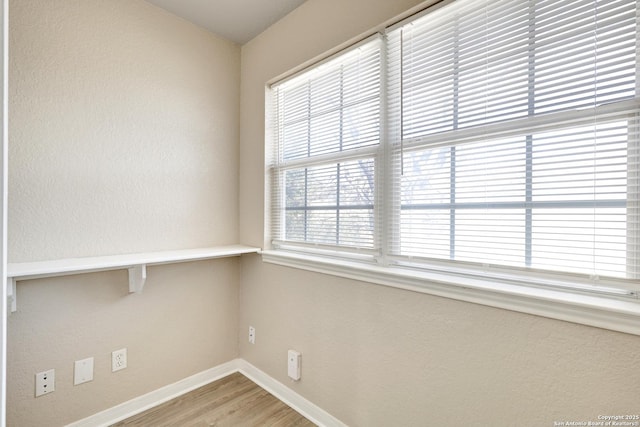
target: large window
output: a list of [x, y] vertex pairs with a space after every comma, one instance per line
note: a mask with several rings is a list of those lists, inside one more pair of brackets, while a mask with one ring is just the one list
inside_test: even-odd
[[321, 64], [272, 87], [275, 152], [271, 163], [272, 183], [272, 241], [275, 248], [363, 258], [382, 266], [405, 266], [418, 269], [459, 270], [485, 275], [488, 267], [527, 277], [535, 274], [561, 277], [618, 289], [628, 296], [638, 296], [640, 230], [638, 172], [638, 87], [638, 38], [639, 6], [635, 0], [458, 0], [442, 3]]

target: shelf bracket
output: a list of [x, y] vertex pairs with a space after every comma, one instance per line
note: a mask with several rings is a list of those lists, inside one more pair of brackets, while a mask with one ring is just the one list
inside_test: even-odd
[[146, 268], [146, 264], [142, 264], [132, 267], [128, 268], [129, 280], [129, 292], [141, 294], [146, 280], [147, 275]]
[[8, 277], [6, 285], [7, 285], [7, 313], [9, 314], [17, 311], [16, 285], [16, 279], [13, 277]]

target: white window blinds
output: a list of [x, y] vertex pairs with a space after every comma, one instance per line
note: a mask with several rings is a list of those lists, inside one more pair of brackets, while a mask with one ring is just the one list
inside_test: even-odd
[[380, 41], [378, 37], [273, 88], [273, 110], [277, 145], [273, 173], [273, 243], [306, 244], [346, 249], [373, 250], [375, 239], [375, 163], [380, 140], [380, 82], [381, 62]]
[[388, 32], [390, 106], [392, 121], [399, 122], [391, 141], [402, 168], [395, 167], [400, 217], [389, 226], [394, 230], [392, 249], [395, 256], [514, 266], [604, 276], [636, 278], [637, 245], [634, 237], [637, 220], [637, 162], [635, 153], [637, 142], [637, 3], [632, 0], [584, 1], [471, 0], [454, 2]]
[[634, 0], [458, 0], [442, 3], [388, 29], [381, 43], [369, 42], [273, 88], [276, 152], [272, 170], [272, 233], [274, 245], [300, 244], [372, 251], [382, 265], [403, 264], [427, 268], [431, 265], [484, 269], [489, 264], [521, 274], [530, 271], [632, 280], [626, 287], [637, 290], [639, 248], [638, 123], [640, 110], [638, 99], [638, 27], [640, 5]]

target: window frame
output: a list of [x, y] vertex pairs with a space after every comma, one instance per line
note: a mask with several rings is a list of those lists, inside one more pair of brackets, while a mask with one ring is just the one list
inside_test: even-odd
[[[567, 273], [488, 265], [477, 265], [460, 261], [446, 261], [430, 260], [424, 263], [411, 257], [394, 255], [392, 235], [399, 233], [399, 218], [402, 208], [399, 200], [399, 181], [391, 179], [393, 163], [402, 163], [402, 151], [411, 149], [414, 143], [401, 137], [402, 130], [392, 127], [391, 120], [386, 109], [381, 114], [381, 143], [375, 147], [368, 147], [350, 155], [353, 159], [366, 154], [374, 158], [376, 184], [374, 210], [375, 225], [373, 249], [350, 248], [346, 251], [337, 250], [331, 245], [294, 243], [272, 240], [270, 229], [265, 227], [267, 245], [261, 256], [265, 262], [422, 293], [475, 303], [634, 334], [640, 335], [640, 284], [624, 279], [607, 279], [607, 283], [600, 283], [597, 277], [586, 280], [580, 275]], [[549, 117], [523, 118], [532, 135], [533, 130], [546, 127]], [[267, 152], [267, 167], [271, 172], [274, 186], [273, 160]], [[474, 138], [473, 129], [459, 131], [463, 138]], [[297, 165], [320, 163], [332, 157], [327, 156], [319, 161], [298, 161]], [[386, 89], [381, 91], [381, 110], [386, 108]], [[617, 106], [605, 106], [596, 108], [616, 114]], [[628, 239], [638, 242], [640, 237], [632, 234], [628, 232]], [[638, 108], [638, 96], [627, 103]], [[382, 70], [382, 86], [386, 88], [387, 83]], [[400, 141], [395, 147], [384, 140]], [[267, 112], [271, 108], [269, 93], [267, 97]], [[639, 181], [637, 173], [627, 179]], [[638, 151], [636, 140], [632, 151]], [[387, 46], [383, 43], [383, 57]], [[270, 212], [276, 215], [272, 204]], [[579, 119], [580, 111], [574, 114]], [[442, 136], [435, 135], [434, 140]]]
[[[376, 231], [378, 229], [376, 208], [378, 196], [376, 187], [372, 190], [373, 203], [346, 204], [340, 205], [340, 166], [350, 162], [369, 160], [374, 163], [374, 172], [377, 168], [382, 136], [378, 125], [376, 142], [354, 148], [343, 150], [344, 134], [343, 122], [345, 110], [350, 107], [359, 106], [379, 97], [368, 96], [351, 103], [345, 103], [342, 97], [344, 88], [343, 62], [339, 59], [350, 54], [359, 58], [357, 54], [361, 47], [367, 55], [364, 59], [369, 60], [378, 56], [378, 73], [382, 73], [382, 52], [380, 47], [382, 43], [380, 35], [375, 34], [356, 43], [338, 55], [332, 55], [314, 65], [311, 70], [327, 66], [331, 72], [331, 63], [336, 61], [340, 69], [340, 98], [339, 107], [333, 109], [339, 112], [340, 119], [339, 140], [339, 150], [316, 154], [310, 154], [311, 137], [307, 142], [308, 147], [306, 155], [286, 158], [283, 147], [279, 147], [279, 139], [285, 139], [281, 134], [285, 126], [272, 126], [272, 132], [274, 143], [268, 166], [270, 170], [272, 188], [278, 188], [279, 192], [275, 197], [279, 200], [275, 204], [272, 196], [271, 219], [279, 225], [278, 232], [282, 234], [287, 232], [285, 216], [287, 211], [296, 210], [301, 211], [305, 214], [304, 231], [305, 237], [304, 241], [271, 238], [272, 245], [296, 246], [302, 249], [306, 247], [317, 248], [330, 248], [346, 252], [374, 254], [379, 241]], [[306, 178], [309, 169], [336, 166], [336, 199], [334, 204], [311, 204], [307, 202], [308, 186], [305, 178], [305, 199], [303, 205], [291, 207], [287, 205], [286, 194], [286, 171], [303, 170]], [[339, 240], [340, 213], [356, 208], [372, 210], [373, 226], [371, 232], [371, 246], [353, 245], [340, 245]], [[332, 245], [327, 242], [306, 242], [307, 224], [307, 213], [320, 210], [336, 210], [336, 244]], [[273, 124], [277, 122], [281, 113], [277, 89], [271, 88], [268, 98], [272, 104], [272, 108], [266, 107], [266, 111], [271, 111]], [[311, 122], [316, 116], [309, 110], [301, 120], [307, 122], [309, 132], [311, 132]], [[278, 83], [285, 85], [299, 77], [298, 73]], [[382, 106], [378, 105], [375, 116], [379, 121]], [[347, 65], [360, 62], [347, 59]], [[310, 83], [320, 80], [309, 78]], [[306, 101], [312, 103], [311, 97]]]

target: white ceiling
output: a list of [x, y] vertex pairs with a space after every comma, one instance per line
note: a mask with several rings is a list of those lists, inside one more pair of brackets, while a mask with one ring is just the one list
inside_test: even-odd
[[185, 19], [205, 28], [222, 37], [233, 41], [239, 44], [244, 44], [304, 2], [306, 0], [146, 0], [149, 2]]

